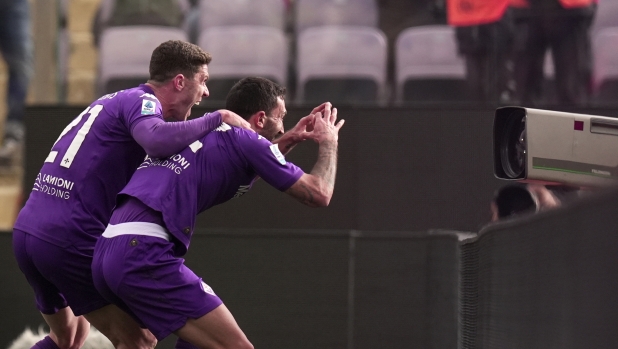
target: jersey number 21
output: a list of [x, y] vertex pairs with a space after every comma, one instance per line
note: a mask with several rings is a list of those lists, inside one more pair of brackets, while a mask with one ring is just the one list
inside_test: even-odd
[[[81, 121], [84, 115], [88, 114], [87, 120], [78, 131], [74, 138], [67, 149], [61, 161], [60, 166], [67, 168], [70, 168], [71, 165], [86, 136], [89, 132], [92, 125], [99, 114], [103, 110], [103, 105], [95, 105], [95, 106], [87, 108], [68, 125], [64, 129], [54, 144], [54, 145], [74, 127]], [[45, 162], [53, 163], [58, 155], [58, 151], [52, 150], [46, 159]]]

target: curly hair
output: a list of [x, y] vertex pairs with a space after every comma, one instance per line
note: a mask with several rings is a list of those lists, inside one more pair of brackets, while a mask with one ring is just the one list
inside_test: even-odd
[[198, 46], [191, 43], [178, 40], [169, 40], [161, 44], [153, 51], [149, 66], [150, 80], [157, 82], [164, 82], [172, 78], [178, 74], [182, 74], [191, 79], [198, 71], [201, 66], [209, 64], [212, 59], [211, 54], [203, 50]]
[[265, 78], [259, 77], [248, 77], [240, 80], [232, 87], [226, 98], [226, 109], [234, 112], [245, 119], [258, 112], [263, 110], [268, 115], [277, 105], [277, 97], [284, 99], [287, 88], [281, 86], [274, 82]]

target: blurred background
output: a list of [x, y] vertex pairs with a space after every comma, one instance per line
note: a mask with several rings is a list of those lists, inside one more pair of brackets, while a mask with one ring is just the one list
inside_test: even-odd
[[[269, 78], [287, 87], [288, 128], [322, 101], [331, 101], [347, 123], [340, 133], [339, 166], [335, 193], [329, 209], [309, 210], [259, 182], [248, 195], [201, 214], [187, 263], [218, 291], [256, 347], [285, 348], [618, 348], [618, 284], [617, 194], [609, 189], [597, 190], [605, 195], [580, 198], [577, 188], [549, 188], [562, 204], [548, 211], [492, 224], [491, 204], [506, 184], [493, 176], [492, 124], [496, 107], [511, 105], [616, 117], [618, 113], [618, 0], [0, 0], [0, 97], [0, 117], [4, 135], [0, 155], [0, 230], [8, 232], [49, 150], [64, 126], [99, 96], [146, 82], [151, 51], [168, 38], [191, 41], [211, 53], [209, 97], [193, 110], [193, 117], [223, 107], [227, 91], [239, 78], [255, 75]], [[27, 325], [35, 329], [43, 322], [35, 308], [30, 290], [14, 262], [9, 234], [0, 234], [2, 294], [0, 300], [5, 311], [0, 346], [7, 346]], [[315, 160], [316, 146], [309, 144], [298, 147], [287, 158], [308, 172]], [[171, 348], [174, 341], [165, 341], [158, 347]]]

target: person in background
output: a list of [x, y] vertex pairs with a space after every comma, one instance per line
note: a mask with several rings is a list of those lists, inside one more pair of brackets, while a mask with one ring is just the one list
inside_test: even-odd
[[488, 103], [507, 102], [512, 99], [514, 92], [514, 86], [512, 78], [512, 71], [511, 50], [514, 31], [513, 20], [509, 10], [509, 0], [448, 0], [446, 4], [448, 24], [455, 27], [458, 50], [460, 55], [464, 57], [466, 64], [466, 78], [469, 85], [470, 98], [474, 101]]
[[8, 67], [9, 78], [7, 92], [7, 98], [8, 112], [4, 126], [4, 134], [0, 148], [0, 168], [9, 168], [21, 162], [25, 134], [24, 123], [25, 101], [30, 81], [34, 71], [33, 64], [33, 45], [30, 28], [31, 24], [29, 4], [29, 0], [0, 0], [0, 52]]
[[561, 200], [551, 191], [546, 186], [535, 184], [509, 184], [499, 189], [496, 193], [490, 205], [491, 215], [491, 221], [494, 222], [504, 219], [536, 213], [543, 210], [555, 208], [561, 206]]
[[[562, 105], [585, 105], [589, 99], [591, 91], [592, 60], [590, 30], [596, 10], [597, 0], [512, 0], [516, 15], [516, 31], [514, 51], [517, 102], [528, 105], [537, 105], [541, 103], [556, 102]], [[549, 49], [552, 53], [555, 76], [555, 88], [556, 100], [552, 101], [543, 88], [545, 55]]]

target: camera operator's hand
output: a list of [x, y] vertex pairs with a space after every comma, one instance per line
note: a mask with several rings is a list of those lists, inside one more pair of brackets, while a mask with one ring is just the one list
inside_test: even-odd
[[538, 205], [539, 210], [542, 210], [550, 208], [558, 207], [561, 203], [559, 199], [554, 195], [543, 185], [530, 184], [527, 186], [529, 192], [537, 199]]

